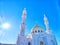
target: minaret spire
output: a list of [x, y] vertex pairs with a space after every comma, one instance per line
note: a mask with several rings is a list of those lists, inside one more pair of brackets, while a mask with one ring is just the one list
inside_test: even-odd
[[26, 9], [25, 7], [22, 13], [22, 22], [20, 26], [20, 35], [24, 36], [25, 34], [25, 26], [26, 14]]
[[22, 22], [25, 23], [26, 15], [27, 11], [26, 13], [26, 9], [25, 7], [22, 13]]
[[49, 23], [47, 18], [44, 13], [44, 23], [46, 27], [46, 32], [49, 33], [50, 31], [49, 27]]

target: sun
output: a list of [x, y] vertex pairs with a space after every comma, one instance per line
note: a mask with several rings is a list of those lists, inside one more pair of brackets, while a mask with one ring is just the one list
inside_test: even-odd
[[10, 26], [10, 24], [8, 23], [4, 23], [2, 26], [3, 29], [8, 29]]

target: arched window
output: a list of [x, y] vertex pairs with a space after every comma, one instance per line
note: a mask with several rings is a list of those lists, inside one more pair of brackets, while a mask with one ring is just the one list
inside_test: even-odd
[[52, 45], [55, 45], [54, 41], [52, 40], [51, 39]]
[[35, 30], [35, 33], [37, 33], [37, 30]]
[[43, 32], [42, 29], [41, 32]]
[[41, 41], [40, 40], [40, 45], [44, 45], [45, 44]]
[[41, 30], [38, 30], [38, 34], [40, 31]]
[[31, 32], [34, 33], [34, 31]]
[[29, 43], [28, 41], [28, 45], [31, 45], [30, 41]]

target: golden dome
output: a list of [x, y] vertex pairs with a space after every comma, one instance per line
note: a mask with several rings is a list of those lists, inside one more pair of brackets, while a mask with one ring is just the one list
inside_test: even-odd
[[36, 30], [43, 31], [43, 28], [37, 24], [32, 28], [31, 32], [38, 31]]

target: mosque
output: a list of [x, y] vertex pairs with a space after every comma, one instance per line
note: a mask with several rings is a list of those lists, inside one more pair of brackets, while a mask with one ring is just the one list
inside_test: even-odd
[[22, 13], [22, 20], [20, 26], [20, 34], [19, 32], [16, 44], [0, 44], [1, 45], [58, 45], [55, 37], [52, 33], [51, 35], [51, 31], [49, 27], [49, 23], [47, 18], [44, 14], [44, 23], [46, 27], [46, 31], [44, 31], [44, 29], [40, 26], [37, 24], [34, 26], [33, 27], [31, 30], [30, 34], [25, 35], [25, 25], [26, 27], [25, 22], [26, 18], [26, 14], [27, 12], [25, 7]]
[[22, 20], [20, 26], [20, 34], [18, 36], [16, 45], [57, 45], [57, 42], [55, 37], [52, 33], [51, 35], [51, 30], [49, 28], [49, 23], [47, 18], [44, 14], [44, 23], [46, 27], [46, 31], [44, 31], [44, 29], [40, 26], [36, 24], [31, 30], [30, 34], [26, 35], [25, 34], [25, 28], [26, 24], [25, 26], [26, 13], [27, 13], [25, 8], [22, 13]]

